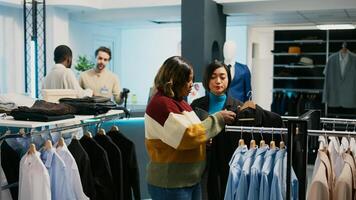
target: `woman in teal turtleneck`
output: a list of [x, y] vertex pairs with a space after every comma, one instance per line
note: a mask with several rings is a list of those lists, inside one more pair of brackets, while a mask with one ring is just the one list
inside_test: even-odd
[[[229, 172], [229, 162], [234, 151], [238, 145], [239, 135], [225, 133], [224, 131], [219, 134], [207, 144], [207, 165], [205, 173], [203, 177], [202, 184], [203, 198], [207, 195], [208, 199], [215, 199], [217, 200], [224, 199], [224, 195]], [[241, 102], [227, 95], [227, 90], [231, 81], [231, 75], [229, 69], [223, 64], [217, 61], [215, 61], [207, 66], [203, 79], [203, 85], [207, 92], [206, 96], [197, 99], [192, 102], [191, 106], [203, 121], [205, 116], [208, 116], [207, 113], [212, 114], [225, 109], [234, 111], [238, 111], [238, 106], [242, 105]], [[207, 112], [206, 114], [202, 114], [202, 110]]]

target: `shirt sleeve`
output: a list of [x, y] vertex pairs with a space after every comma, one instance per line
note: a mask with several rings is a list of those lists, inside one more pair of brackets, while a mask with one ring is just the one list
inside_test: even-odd
[[76, 78], [74, 74], [74, 72], [69, 69], [69, 71], [67, 71], [65, 83], [66, 84], [66, 88], [71, 89], [73, 89], [77, 91], [77, 94], [79, 98], [86, 96], [92, 96], [93, 92], [93, 91], [89, 89], [83, 90], [83, 89], [79, 84], [79, 83]]
[[114, 99], [117, 104], [121, 104], [122, 102], [122, 100], [120, 94], [121, 87], [120, 86], [120, 82], [118, 78], [119, 77], [114, 76], [114, 83], [113, 87], [112, 92]]

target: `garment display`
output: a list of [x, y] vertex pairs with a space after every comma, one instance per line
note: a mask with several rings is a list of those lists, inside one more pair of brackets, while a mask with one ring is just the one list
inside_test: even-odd
[[89, 197], [91, 200], [95, 200], [96, 198], [95, 182], [94, 181], [93, 174], [90, 162], [89, 156], [80, 143], [79, 140], [73, 138], [71, 142], [68, 146], [68, 148], [70, 152], [73, 156], [77, 164], [80, 175], [80, 177], [84, 192], [88, 198]]
[[104, 148], [108, 156], [111, 172], [113, 178], [114, 186], [114, 192], [115, 198], [113, 199], [120, 200], [124, 200], [123, 195], [123, 169], [122, 154], [120, 150], [117, 146], [111, 139], [109, 136], [100, 134], [96, 134], [94, 138], [94, 139], [100, 146]]
[[93, 94], [96, 96], [102, 96], [107, 97], [109, 98], [114, 97], [115, 102], [120, 102], [121, 97], [120, 96], [120, 91], [121, 89], [119, 80], [116, 75], [105, 68], [99, 73], [96, 72], [95, 69], [91, 69], [81, 73], [79, 82], [81, 87], [85, 89], [89, 89], [93, 90]]
[[[278, 199], [282, 200], [285, 199], [286, 187], [285, 175], [287, 170], [286, 165], [286, 149], [271, 149], [267, 146], [259, 147], [261, 148], [251, 147], [248, 151], [246, 145], [240, 145], [236, 150], [230, 162], [230, 170], [227, 188], [224, 200], [239, 199]], [[291, 183], [292, 187], [291, 194], [291, 199], [298, 199], [298, 181], [292, 169], [292, 178]]]
[[[0, 199], [3, 200], [12, 200], [12, 197], [9, 189], [4, 189], [6, 190], [1, 190], [0, 195]], [[2, 178], [0, 184], [2, 185], [0, 186], [7, 185], [8, 185], [7, 179], [1, 166], [0, 167], [0, 177]]]
[[229, 88], [228, 95], [230, 95], [235, 98], [243, 102], [247, 101], [250, 98], [251, 94], [251, 74], [249, 69], [246, 65], [236, 62], [235, 61], [234, 70], [234, 76], [232, 77], [232, 81]]
[[88, 154], [89, 157], [95, 184], [96, 195], [96, 199], [114, 200], [115, 195], [115, 191], [113, 183], [113, 179], [109, 162], [107, 154], [105, 150], [92, 138], [86, 137], [88, 136], [84, 136], [80, 139], [80, 143]]
[[88, 96], [92, 96], [93, 91], [89, 89], [83, 90], [79, 84], [79, 83], [76, 78], [74, 73], [71, 69], [66, 67], [62, 64], [58, 63], [53, 66], [48, 74], [47, 74], [43, 83], [42, 89], [72, 89], [77, 91], [77, 96], [80, 97]]
[[353, 150], [356, 150], [356, 144], [354, 138], [348, 139], [343, 137], [340, 144], [339, 137], [331, 137], [319, 136], [319, 140], [320, 144], [318, 154], [316, 159], [311, 183], [308, 189], [308, 200], [335, 199], [356, 199], [356, 161], [355, 163], [356, 157]]
[[12, 110], [10, 114], [11, 115], [13, 116], [15, 120], [18, 120], [41, 121], [45, 122], [50, 121], [54, 121], [64, 119], [74, 118], [75, 108], [69, 105], [63, 104], [52, 103], [41, 100], [37, 100], [31, 108], [25, 107], [26, 106], [21, 106], [16, 109]]
[[54, 200], [71, 199], [75, 199], [73, 190], [74, 189], [69, 187], [71, 182], [70, 177], [67, 176], [66, 170], [68, 170], [68, 169], [64, 162], [60, 157], [56, 151], [53, 147], [50, 149], [45, 149], [45, 150], [41, 152], [41, 158], [45, 166], [48, 170], [49, 175], [50, 177], [51, 195], [51, 199]]
[[[8, 184], [13, 184], [19, 181], [19, 174], [20, 162], [21, 158], [16, 151], [11, 148], [7, 142], [8, 141], [4, 141], [1, 146], [1, 162], [2, 168], [4, 171]], [[13, 200], [17, 200], [18, 198], [18, 186], [10, 188], [11, 195]]]
[[47, 169], [43, 163], [40, 157], [40, 153], [36, 151], [32, 153], [28, 153], [23, 156], [20, 162], [19, 177], [19, 195], [18, 200], [47, 200], [51, 199], [51, 183], [49, 173]]
[[133, 194], [135, 200], [140, 200], [141, 198], [140, 186], [139, 171], [136, 153], [135, 144], [121, 133], [120, 131], [112, 130], [107, 133], [107, 134], [117, 146], [120, 149], [122, 157], [122, 163], [123, 171], [122, 169], [123, 177], [122, 175], [123, 181], [123, 195], [125, 200], [129, 200], [133, 199], [131, 194]]
[[297, 116], [301, 115], [307, 111], [307, 110], [316, 109], [322, 109], [321, 98], [321, 94], [311, 94], [299, 92], [275, 92], [273, 96], [273, 98], [271, 107], [271, 111], [276, 113], [280, 115], [293, 116]]
[[94, 97], [74, 98], [61, 98], [59, 101], [60, 103], [68, 105], [74, 108], [75, 110], [75, 114], [80, 115], [95, 115], [107, 113], [109, 110], [117, 108], [117, 105], [110, 100], [109, 98], [96, 96]]
[[68, 149], [65, 143], [63, 143], [62, 146], [57, 146], [56, 153], [57, 151], [58, 156], [62, 159], [64, 163], [66, 168], [65, 173], [65, 178], [66, 176], [69, 191], [67, 192], [72, 193], [73, 193], [73, 199], [78, 200], [89, 200], [89, 198], [84, 194], [79, 172], [77, 164], [74, 158]]
[[[333, 107], [356, 108], [356, 55], [346, 49], [346, 56], [344, 56], [342, 50], [340, 51], [331, 55], [328, 59], [326, 67], [324, 72], [325, 76], [324, 88], [323, 93], [323, 103], [326, 103], [328, 106]], [[347, 62], [343, 60], [347, 58]]]

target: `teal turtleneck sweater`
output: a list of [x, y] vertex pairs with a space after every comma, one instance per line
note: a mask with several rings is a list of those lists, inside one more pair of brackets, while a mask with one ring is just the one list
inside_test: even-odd
[[209, 114], [213, 114], [217, 112], [222, 110], [223, 109], [227, 98], [226, 94], [219, 96], [218, 96], [214, 94], [209, 92]]

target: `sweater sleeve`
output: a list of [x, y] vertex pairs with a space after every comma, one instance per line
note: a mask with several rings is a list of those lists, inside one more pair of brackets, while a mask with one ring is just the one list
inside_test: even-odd
[[[210, 138], [215, 136], [222, 130], [225, 123], [222, 115], [218, 113], [211, 115], [206, 119], [201, 122], [197, 115], [191, 110], [183, 111], [181, 112], [177, 106], [173, 104], [160, 104], [160, 110], [155, 112], [155, 109], [147, 108], [145, 116], [145, 121], [146, 139], [158, 139], [172, 147], [176, 149], [182, 150], [193, 149], [199, 147], [203, 143], [204, 143]], [[158, 116], [158, 111], [161, 115]]]

